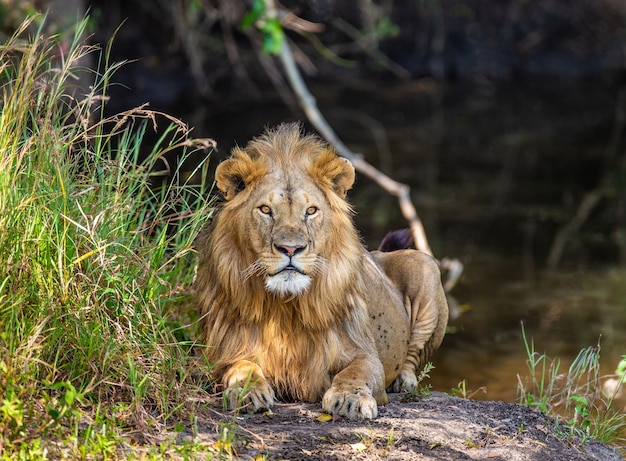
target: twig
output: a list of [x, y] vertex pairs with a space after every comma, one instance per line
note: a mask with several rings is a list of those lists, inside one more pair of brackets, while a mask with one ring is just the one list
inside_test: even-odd
[[605, 194], [603, 188], [599, 188], [591, 191], [585, 195], [572, 219], [558, 231], [551, 248], [547, 262], [547, 267], [550, 271], [556, 269], [561, 259], [566, 244], [569, 240], [582, 226], [587, 220], [593, 210], [600, 200]]
[[347, 22], [340, 18], [333, 19], [333, 25], [339, 30], [343, 32], [355, 41], [356, 44], [365, 52], [388, 69], [391, 72], [399, 78], [407, 81], [411, 76], [409, 71], [389, 58], [375, 47], [368, 43], [368, 40], [360, 34], [359, 30]]
[[[296, 95], [300, 106], [309, 120], [317, 130], [329, 143], [335, 147], [340, 155], [350, 160], [354, 166], [356, 170], [372, 179], [388, 192], [398, 198], [400, 208], [404, 217], [408, 222], [416, 248], [428, 254], [433, 256], [423, 225], [410, 199], [410, 189], [408, 185], [397, 182], [366, 162], [362, 157], [353, 152], [341, 141], [319, 110], [315, 99], [308, 89], [295, 63], [291, 49], [285, 38], [280, 50], [279, 57], [290, 85]], [[453, 287], [462, 273], [463, 266], [458, 260], [448, 259], [440, 261], [440, 266], [448, 271], [448, 277], [445, 284], [447, 291]], [[265, 0], [267, 8], [267, 17], [275, 19], [279, 17], [274, 0]]]
[[362, 111], [350, 109], [336, 108], [333, 110], [332, 117], [342, 119], [351, 120], [362, 125], [368, 132], [371, 136], [377, 150], [379, 167], [384, 172], [388, 172], [392, 171], [393, 158], [392, 157], [386, 131], [383, 125], [379, 121]]

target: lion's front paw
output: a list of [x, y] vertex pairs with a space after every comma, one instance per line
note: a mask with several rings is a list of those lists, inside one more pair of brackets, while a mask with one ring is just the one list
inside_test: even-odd
[[338, 385], [333, 385], [325, 394], [322, 401], [322, 406], [323, 410], [329, 413], [347, 417], [353, 419], [363, 418], [364, 419], [371, 419], [377, 417], [377, 402], [373, 397], [370, 389], [366, 386], [353, 387], [343, 384]]
[[417, 390], [418, 382], [415, 373], [412, 371], [406, 370], [402, 370], [398, 376], [394, 381], [389, 388], [390, 391], [394, 393], [405, 392], [411, 392]]
[[264, 409], [268, 409], [272, 407], [274, 403], [274, 391], [265, 378], [260, 368], [255, 364], [246, 360], [235, 363], [224, 376], [224, 383], [226, 387], [224, 394], [224, 404], [228, 409], [237, 410], [245, 410], [249, 412], [254, 412]]
[[264, 379], [262, 382], [258, 382], [252, 386], [246, 387], [235, 386], [227, 388], [224, 393], [224, 402], [228, 409], [235, 410], [244, 410], [248, 412], [253, 413], [263, 409], [270, 409], [274, 403], [274, 392], [270, 385]]

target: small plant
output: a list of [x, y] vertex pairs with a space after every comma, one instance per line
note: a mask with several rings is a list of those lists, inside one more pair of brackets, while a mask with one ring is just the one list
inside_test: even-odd
[[429, 374], [435, 367], [431, 362], [427, 362], [424, 367], [420, 372], [417, 377], [416, 388], [405, 393], [399, 398], [404, 401], [409, 401], [413, 399], [420, 399], [418, 398], [429, 396], [431, 391], [431, 385], [422, 386], [421, 384], [425, 379], [430, 378]]
[[467, 384], [465, 379], [458, 383], [457, 387], [451, 388], [451, 395], [461, 398], [466, 399], [472, 399], [477, 393], [481, 392], [486, 393], [486, 387], [484, 386], [472, 391], [467, 391]]
[[561, 363], [559, 359], [550, 359], [547, 355], [536, 352], [532, 338], [529, 342], [522, 324], [522, 336], [528, 357], [527, 362], [530, 377], [523, 379], [518, 374], [518, 387], [519, 403], [556, 418], [559, 431], [567, 438], [578, 437], [583, 444], [591, 437], [605, 443], [623, 443], [626, 426], [626, 415], [618, 408], [614, 408], [614, 394], [609, 395], [602, 390], [602, 378], [600, 374], [600, 345], [582, 349], [567, 370], [561, 370]]
[[467, 438], [464, 443], [464, 446], [469, 449], [475, 449], [479, 448], [479, 444], [471, 438]]
[[430, 378], [429, 372], [436, 368], [435, 367], [431, 362], [427, 362], [424, 367], [420, 372], [417, 377], [417, 385], [419, 386], [425, 378]]
[[467, 399], [468, 397], [467, 398], [466, 380], [464, 379], [458, 383], [457, 387], [453, 387], [451, 390], [451, 394], [456, 397], [461, 397], [459, 398]]
[[217, 456], [221, 459], [233, 459], [235, 453], [234, 446], [236, 438], [236, 425], [229, 423], [220, 423], [220, 431], [218, 440], [215, 442], [214, 446]]
[[387, 453], [396, 445], [398, 444], [401, 439], [401, 437], [397, 437], [395, 433], [395, 429], [393, 425], [389, 431], [387, 438], [386, 445], [384, 448], [384, 452]]

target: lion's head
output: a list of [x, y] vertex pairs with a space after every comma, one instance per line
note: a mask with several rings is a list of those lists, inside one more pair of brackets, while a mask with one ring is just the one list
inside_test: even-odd
[[222, 247], [229, 246], [230, 257], [220, 262], [224, 265], [218, 273], [227, 274], [227, 283], [243, 283], [255, 279], [261, 279], [266, 292], [281, 297], [301, 296], [328, 274], [336, 274], [341, 267], [330, 267], [337, 264], [349, 264], [352, 259], [360, 257], [360, 249], [355, 246], [358, 242], [350, 217], [350, 208], [345, 199], [347, 191], [351, 188], [355, 178], [354, 169], [350, 162], [337, 156], [336, 152], [315, 136], [303, 136], [297, 124], [284, 124], [253, 140], [244, 149], [234, 148], [232, 157], [218, 165], [215, 176], [217, 186], [223, 194], [226, 201], [220, 213], [220, 219]]

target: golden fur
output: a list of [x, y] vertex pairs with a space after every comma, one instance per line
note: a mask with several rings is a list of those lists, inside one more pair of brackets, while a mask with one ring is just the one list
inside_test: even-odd
[[386, 253], [368, 253], [361, 244], [351, 219], [351, 209], [344, 197], [354, 182], [354, 167], [316, 136], [302, 136], [298, 124], [284, 124], [251, 141], [244, 149], [234, 148], [231, 158], [221, 163], [216, 170], [216, 183], [226, 200], [198, 245], [200, 257], [195, 289], [203, 320], [203, 334], [214, 376], [223, 383], [231, 407], [243, 405], [252, 410], [271, 407], [275, 398], [322, 402], [325, 411], [353, 418], [371, 418], [377, 416], [377, 404], [387, 403], [386, 386], [398, 390], [416, 386], [415, 374], [441, 342], [447, 321], [447, 307], [435, 261], [413, 249]]

